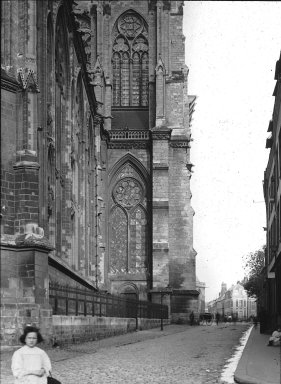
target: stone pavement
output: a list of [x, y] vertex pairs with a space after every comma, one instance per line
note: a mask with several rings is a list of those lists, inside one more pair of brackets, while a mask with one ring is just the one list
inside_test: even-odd
[[267, 346], [269, 335], [260, 334], [259, 328], [255, 329], [253, 328], [243, 352], [234, 375], [235, 381], [240, 384], [281, 384], [281, 347], [275, 346], [271, 347]]
[[[235, 348], [238, 344], [242, 333], [248, 328], [248, 324], [230, 324], [226, 326], [222, 324], [218, 326], [199, 326], [175, 325], [165, 326], [163, 333], [158, 329], [146, 330], [102, 340], [75, 345], [64, 346], [58, 349], [50, 349], [46, 350], [51, 359], [53, 367], [53, 376], [59, 379], [64, 384], [91, 384], [95, 383], [104, 384], [155, 384], [211, 384], [220, 383], [220, 374], [226, 362], [232, 355]], [[2, 351], [1, 364], [1, 384], [12, 384], [13, 381], [10, 370], [12, 351]]]

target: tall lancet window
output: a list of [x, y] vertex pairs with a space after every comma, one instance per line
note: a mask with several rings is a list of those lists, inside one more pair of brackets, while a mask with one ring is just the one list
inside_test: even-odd
[[113, 34], [112, 66], [113, 74], [113, 106], [128, 107], [144, 107], [148, 106], [148, 31], [146, 21], [139, 15], [132, 11], [127, 11], [119, 17], [114, 27]]

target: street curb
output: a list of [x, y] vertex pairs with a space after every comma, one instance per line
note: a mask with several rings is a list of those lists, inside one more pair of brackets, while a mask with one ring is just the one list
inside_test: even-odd
[[[264, 335], [256, 334], [253, 332], [259, 332], [252, 330], [239, 362], [233, 377], [234, 377], [234, 382], [240, 384], [280, 384], [280, 377], [277, 378], [273, 377], [267, 378], [264, 376], [264, 372], [263, 365], [268, 363], [265, 358], [270, 359], [270, 357], [267, 353], [264, 358], [260, 352], [260, 347], [264, 348], [265, 343], [264, 342]], [[257, 370], [253, 376], [248, 373], [252, 371], [253, 361], [255, 361]], [[263, 339], [260, 339], [262, 335]]]

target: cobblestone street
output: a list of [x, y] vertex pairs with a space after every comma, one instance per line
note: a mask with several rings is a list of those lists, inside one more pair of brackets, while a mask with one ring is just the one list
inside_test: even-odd
[[[165, 327], [164, 331], [156, 330], [141, 331], [135, 333], [69, 347], [60, 349], [47, 350], [53, 365], [53, 376], [61, 380], [63, 384], [90, 384], [94, 383], [105, 384], [113, 384], [118, 383], [127, 384], [142, 383], [185, 384], [218, 383], [221, 371], [226, 360], [230, 358], [243, 332], [247, 329], [249, 325], [237, 323], [238, 324], [222, 324], [218, 326], [197, 326], [173, 325]], [[12, 384], [13, 380], [10, 373], [10, 359], [13, 352], [4, 352], [2, 355], [1, 384]]]

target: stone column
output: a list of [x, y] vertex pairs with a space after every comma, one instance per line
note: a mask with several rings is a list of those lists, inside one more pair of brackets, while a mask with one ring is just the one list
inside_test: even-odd
[[155, 126], [158, 127], [164, 125], [166, 120], [165, 111], [166, 98], [165, 95], [166, 90], [165, 83], [165, 67], [163, 62], [161, 58], [161, 56], [159, 56], [158, 64], [157, 65], [155, 70], [156, 74], [156, 119]]
[[152, 132], [153, 158], [153, 174], [152, 178], [153, 188], [152, 196], [153, 224], [153, 288], [162, 287], [162, 288], [167, 286], [169, 282], [169, 272], [168, 268], [169, 252], [169, 234], [168, 230], [169, 214], [169, 182], [168, 178], [169, 166], [169, 143], [171, 130], [163, 126], [162, 127], [154, 128]]
[[181, 138], [172, 136], [170, 147], [169, 176], [169, 242], [170, 248], [169, 271], [169, 280], [170, 284], [173, 289], [173, 294], [171, 304], [171, 311], [172, 321], [177, 322], [188, 322], [188, 316], [192, 309], [196, 313], [199, 307], [197, 302], [199, 293], [196, 289], [195, 259], [196, 253], [193, 248], [193, 219], [194, 211], [191, 205], [191, 195], [190, 186], [191, 170], [189, 162], [189, 139], [186, 137]]

